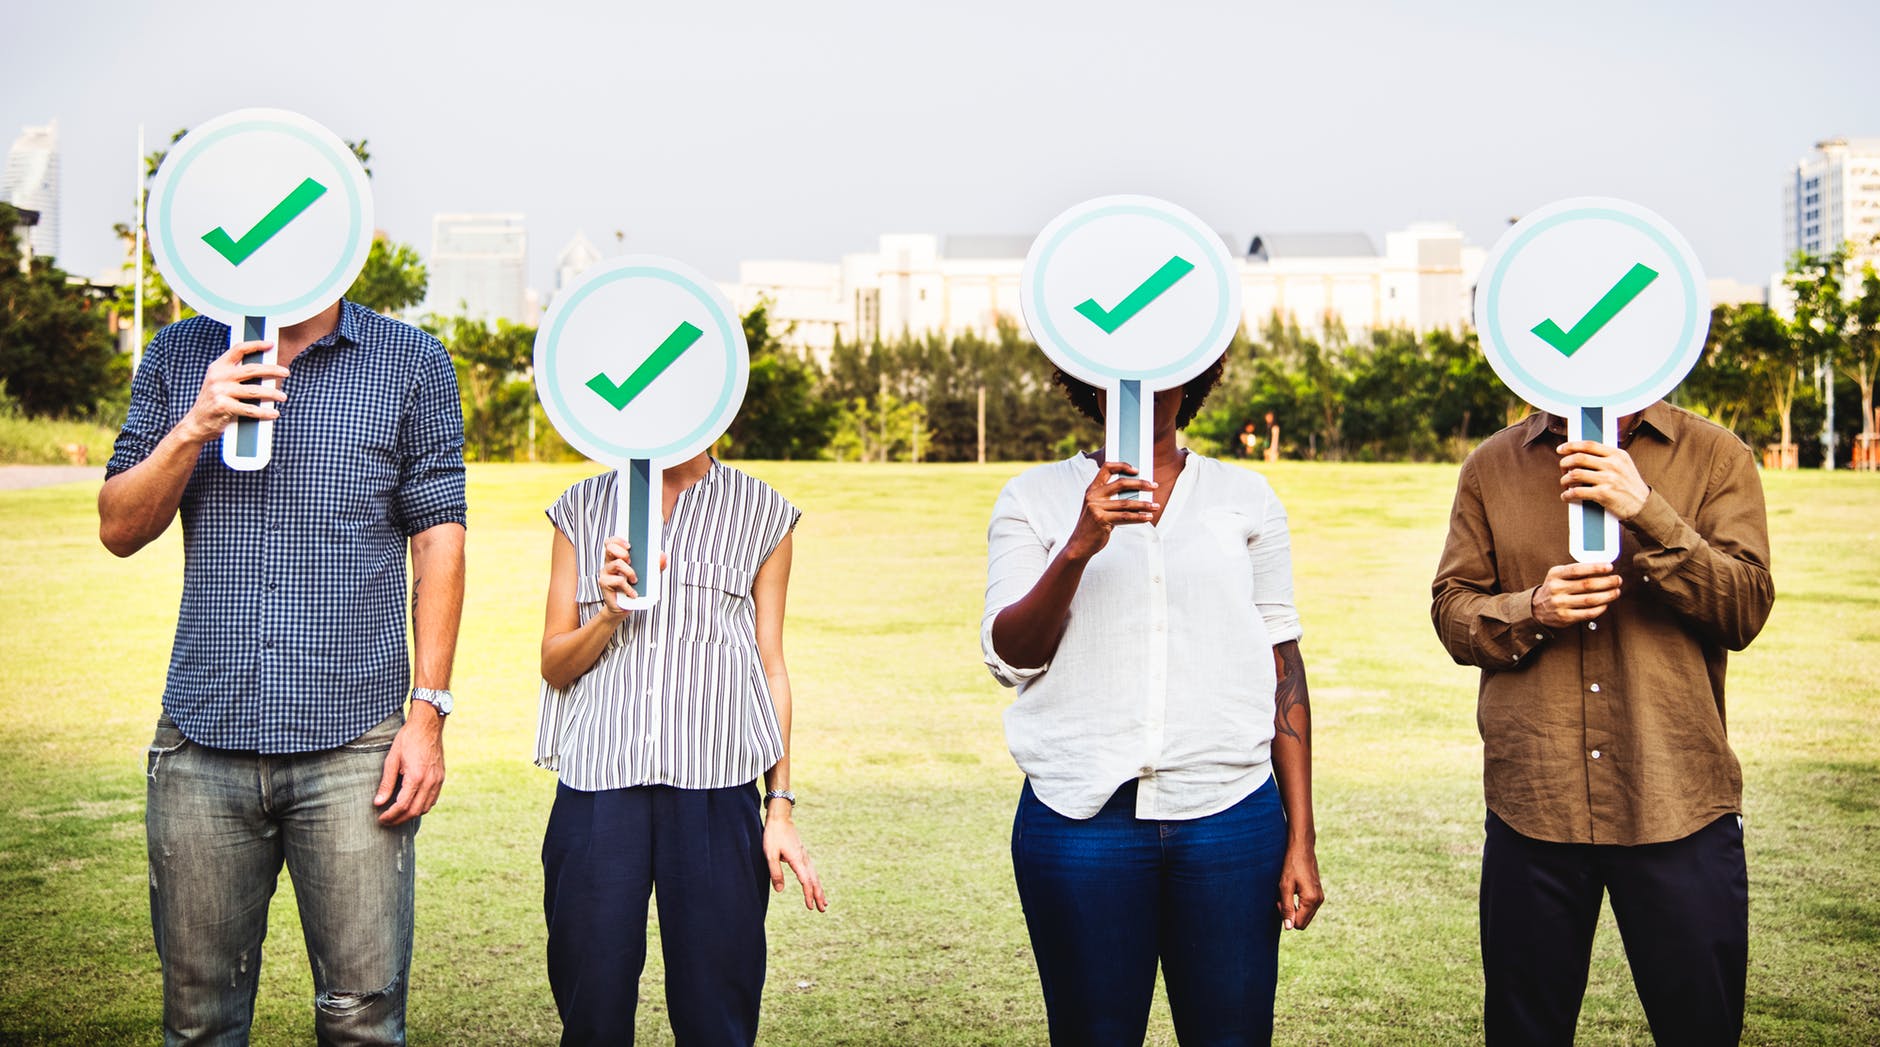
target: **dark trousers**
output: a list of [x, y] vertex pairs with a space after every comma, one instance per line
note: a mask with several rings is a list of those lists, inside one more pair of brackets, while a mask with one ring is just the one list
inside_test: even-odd
[[646, 953], [648, 899], [655, 886], [666, 970], [666, 998], [676, 1044], [747, 1046], [755, 1042], [765, 967], [764, 919], [769, 890], [757, 791], [752, 785], [706, 790], [648, 786], [588, 793], [559, 785], [543, 844], [549, 980], [564, 1028], [563, 1044], [632, 1044], [640, 978]]
[[1592, 944], [1603, 895], [1609, 891], [1637, 992], [1658, 1045], [1737, 1044], [1742, 1028], [1747, 960], [1747, 877], [1740, 817], [1729, 813], [1682, 840], [1637, 846], [1552, 843], [1524, 837], [1490, 811], [1487, 821], [1480, 900], [1481, 941], [1486, 982], [1485, 1025], [1488, 1045], [1571, 1045], [1588, 974]]
[[1052, 1044], [1100, 1047], [1143, 1044], [1160, 959], [1177, 1037], [1183, 1047], [1267, 1044], [1271, 1041], [1279, 933], [1277, 884], [1286, 846], [1286, 826], [1275, 783], [1271, 781], [1227, 811], [1192, 820], [1155, 821], [1135, 817], [1136, 782], [1126, 783], [1092, 819], [1071, 819], [1048, 809], [1025, 785], [1016, 814], [1012, 847], [1017, 884], [1041, 980]]

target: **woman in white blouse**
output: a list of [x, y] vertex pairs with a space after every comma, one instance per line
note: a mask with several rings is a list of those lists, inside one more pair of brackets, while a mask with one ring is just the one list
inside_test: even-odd
[[[544, 684], [535, 760], [560, 778], [543, 845], [549, 980], [564, 1027], [563, 1044], [631, 1044], [646, 944], [648, 897], [656, 892], [666, 964], [666, 998], [674, 1035], [678, 1043], [753, 1044], [764, 977], [766, 889], [783, 891], [785, 864], [798, 876], [806, 906], [821, 912], [828, 903], [791, 818], [796, 799], [789, 789], [791, 694], [781, 643], [797, 509], [768, 485], [704, 454], [664, 471], [664, 581], [659, 601], [644, 611], [621, 610], [637, 582], [625, 540], [614, 536], [617, 472], [575, 483], [547, 511], [555, 530], [541, 665]], [[761, 774], [768, 789], [761, 806], [755, 782]]]
[[[1055, 1044], [1142, 1044], [1160, 960], [1178, 1040], [1188, 1044], [1270, 1043], [1280, 930], [1306, 928], [1321, 902], [1310, 791], [1310, 717], [1292, 588], [1286, 515], [1271, 487], [1257, 473], [1180, 449], [1176, 438], [1222, 374], [1220, 362], [1202, 376], [1155, 397], [1154, 484], [1139, 479], [1131, 463], [1104, 461], [1100, 452], [1032, 468], [1006, 484], [992, 514], [982, 648], [994, 676], [1019, 692], [1004, 716], [1009, 748], [1026, 777], [1013, 829], [1013, 860]], [[1058, 379], [1084, 414], [1102, 424], [1103, 393], [1059, 372]]]

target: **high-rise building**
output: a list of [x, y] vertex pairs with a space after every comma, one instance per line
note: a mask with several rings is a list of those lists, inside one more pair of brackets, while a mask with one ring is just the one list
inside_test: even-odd
[[582, 232], [577, 231], [573, 238], [563, 247], [557, 257], [554, 284], [551, 294], [558, 295], [588, 268], [602, 260], [601, 253]]
[[38, 212], [39, 217], [27, 240], [36, 256], [56, 257], [60, 251], [58, 122], [54, 120], [44, 127], [27, 126], [13, 143], [0, 174], [0, 199], [17, 207]]
[[435, 214], [433, 243], [428, 265], [430, 278], [425, 310], [440, 316], [462, 315], [487, 321], [502, 319], [525, 324], [530, 317], [526, 280], [527, 244], [524, 216], [520, 214]]
[[1880, 162], [1880, 138], [1833, 138], [1818, 142], [1813, 153], [1796, 162], [1783, 183], [1783, 263], [1799, 252], [1813, 256], [1826, 255], [1845, 242], [1853, 243], [1855, 258], [1862, 261], [1880, 260]]

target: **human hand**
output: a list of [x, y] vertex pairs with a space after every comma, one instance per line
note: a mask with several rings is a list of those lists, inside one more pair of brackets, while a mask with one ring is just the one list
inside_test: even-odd
[[191, 442], [205, 443], [216, 438], [231, 425], [244, 418], [267, 420], [278, 418], [280, 412], [272, 405], [286, 400], [286, 394], [278, 385], [248, 384], [253, 378], [285, 380], [290, 373], [287, 368], [274, 364], [248, 364], [243, 361], [247, 355], [271, 348], [271, 344], [262, 340], [238, 343], [210, 364], [196, 400], [178, 427]]
[[[602, 591], [601, 614], [611, 620], [619, 621], [632, 612], [621, 604], [626, 600], [638, 598], [634, 586], [639, 580], [630, 562], [630, 545], [624, 538], [612, 537], [604, 542], [604, 561], [596, 580]], [[663, 552], [660, 557], [660, 569], [664, 571], [668, 558]], [[607, 593], [615, 594], [613, 599], [604, 598]]]
[[[1120, 525], [1152, 522], [1159, 504], [1149, 500], [1149, 494], [1159, 485], [1137, 478], [1135, 467], [1123, 462], [1105, 462], [1099, 466], [1095, 476], [1086, 490], [1083, 506], [1065, 547], [1066, 554], [1075, 559], [1088, 560], [1106, 547], [1113, 527]], [[1143, 498], [1135, 499], [1119, 497], [1125, 491], [1145, 491]]]
[[796, 829], [786, 801], [776, 801], [785, 806], [766, 817], [762, 842], [774, 892], [781, 892], [785, 885], [783, 866], [788, 865], [796, 876], [802, 889], [806, 908], [821, 912], [827, 912], [828, 902], [818, 876]]
[[375, 807], [392, 803], [377, 818], [385, 826], [398, 825], [427, 813], [436, 803], [444, 781], [445, 771], [441, 737], [443, 718], [429, 702], [413, 701], [408, 719], [395, 736], [387, 754], [380, 784], [373, 801]]
[[1570, 441], [1556, 448], [1560, 455], [1562, 500], [1569, 502], [1594, 502], [1609, 511], [1622, 522], [1632, 519], [1642, 508], [1651, 488], [1644, 482], [1628, 452], [1620, 448], [1590, 441]]
[[1563, 628], [1599, 617], [1620, 595], [1621, 579], [1610, 564], [1569, 563], [1550, 568], [1544, 581], [1533, 590], [1531, 603], [1534, 617], [1549, 628]]
[[1305, 930], [1325, 899], [1319, 876], [1314, 847], [1310, 843], [1289, 844], [1283, 863], [1279, 886], [1279, 898], [1276, 904], [1282, 919], [1282, 928], [1292, 930]]

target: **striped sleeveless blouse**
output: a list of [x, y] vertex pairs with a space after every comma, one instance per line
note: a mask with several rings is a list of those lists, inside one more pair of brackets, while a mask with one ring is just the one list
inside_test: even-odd
[[[751, 782], [783, 756], [781, 732], [756, 641], [752, 588], [758, 569], [799, 520], [801, 512], [768, 485], [714, 459], [706, 476], [679, 495], [663, 535], [668, 564], [659, 601], [649, 610], [631, 612], [617, 628], [596, 664], [564, 690], [543, 683], [535, 760], [572, 789], [592, 791], [656, 784], [692, 789], [722, 788]], [[574, 484], [546, 511], [552, 523], [573, 545], [577, 558], [576, 599], [582, 624], [599, 612], [602, 594], [596, 578], [614, 521], [617, 473], [611, 471]]]

